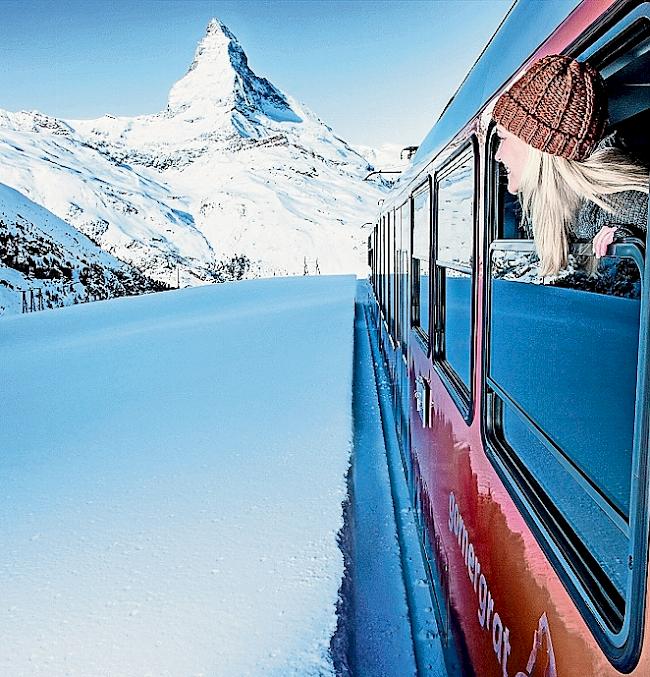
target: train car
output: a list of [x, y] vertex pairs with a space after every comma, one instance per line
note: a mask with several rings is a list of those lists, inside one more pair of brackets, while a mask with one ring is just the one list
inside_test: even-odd
[[449, 674], [495, 677], [650, 675], [650, 641], [648, 569], [649, 516], [648, 475], [650, 364], [648, 356], [650, 267], [645, 256], [645, 238], [628, 238], [611, 246], [596, 271], [580, 242], [572, 244], [569, 269], [552, 279], [539, 276], [534, 244], [521, 229], [518, 202], [507, 194], [505, 173], [495, 158], [498, 141], [490, 113], [500, 93], [540, 57], [561, 52], [594, 65], [607, 81], [611, 132], [619, 134], [631, 152], [647, 162], [650, 115], [650, 3], [636, 0], [558, 0], [543, 2], [521, 0], [515, 3], [384, 203], [368, 243], [372, 293], [371, 315], [390, 377], [398, 436], [418, 523]]

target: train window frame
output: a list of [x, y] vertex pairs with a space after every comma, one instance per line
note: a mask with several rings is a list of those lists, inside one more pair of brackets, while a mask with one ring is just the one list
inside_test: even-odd
[[[431, 275], [432, 299], [430, 303], [433, 317], [431, 328], [433, 334], [432, 349], [432, 361], [434, 370], [449, 393], [467, 425], [471, 425], [474, 415], [475, 391], [477, 308], [476, 299], [477, 271], [478, 213], [478, 199], [480, 183], [480, 162], [479, 143], [476, 135], [472, 134], [436, 171], [433, 179], [432, 218], [432, 248]], [[446, 262], [438, 261], [438, 198], [440, 181], [452, 173], [470, 153], [473, 161], [472, 242], [472, 262], [467, 271], [471, 277], [471, 290], [469, 364], [469, 387], [465, 386], [460, 377], [445, 357], [445, 332], [444, 319], [445, 315], [441, 269], [446, 270]]]
[[[411, 306], [410, 317], [410, 328], [427, 357], [431, 346], [432, 312], [431, 296], [432, 288], [432, 252], [433, 240], [432, 217], [433, 208], [432, 181], [431, 176], [427, 175], [412, 191], [410, 195], [410, 255], [411, 263], [410, 272], [411, 276], [410, 285]], [[416, 287], [416, 280], [413, 250], [415, 222], [415, 210], [414, 205], [415, 197], [424, 192], [428, 190], [429, 207], [428, 214], [429, 252], [428, 267], [429, 281], [428, 330], [425, 334], [420, 323], [420, 312], [419, 276], [417, 276], [417, 294], [415, 293]]]
[[[558, 538], [540, 512], [540, 506], [532, 501], [530, 487], [525, 487], [526, 474], [514, 467], [512, 460], [505, 457], [496, 428], [488, 380], [490, 375], [491, 254], [496, 242], [517, 250], [535, 250], [532, 239], [499, 239], [499, 168], [494, 156], [497, 146], [496, 127], [493, 123], [488, 130], [486, 140], [485, 204], [484, 208], [486, 229], [482, 251], [484, 288], [482, 303], [483, 325], [481, 391], [481, 434], [486, 454], [535, 537], [609, 661], [620, 671], [630, 671], [638, 661], [641, 648], [648, 559], [648, 460], [650, 444], [650, 363], [650, 300], [647, 295], [650, 284], [650, 260], [642, 243], [631, 237], [609, 248], [610, 253], [635, 259], [639, 269], [642, 288], [639, 321], [639, 341], [637, 362], [633, 445], [631, 466], [630, 513], [627, 521], [631, 572], [627, 575], [623, 615], [620, 629], [616, 631], [607, 626], [612, 620], [606, 618], [588, 590], [575, 565], [558, 544]], [[543, 489], [541, 495], [551, 499]]]

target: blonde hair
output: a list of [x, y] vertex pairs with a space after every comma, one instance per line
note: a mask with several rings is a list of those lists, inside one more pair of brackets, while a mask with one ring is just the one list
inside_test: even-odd
[[585, 161], [577, 161], [546, 153], [529, 146], [529, 156], [523, 172], [518, 192], [522, 207], [524, 222], [528, 221], [532, 226], [534, 240], [541, 264], [540, 275], [554, 275], [567, 265], [569, 250], [569, 234], [576, 220], [582, 199], [591, 201], [609, 213], [615, 213], [616, 209], [607, 199], [608, 195], [631, 190], [648, 193], [649, 170], [633, 160], [618, 148], [603, 148], [596, 151]]

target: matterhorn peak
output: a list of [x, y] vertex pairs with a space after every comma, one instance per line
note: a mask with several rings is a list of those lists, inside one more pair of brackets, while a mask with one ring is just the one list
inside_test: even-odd
[[180, 113], [193, 118], [211, 118], [233, 115], [233, 129], [242, 136], [258, 136], [260, 116], [276, 122], [302, 122], [301, 118], [293, 111], [285, 95], [267, 80], [259, 77], [249, 68], [247, 56], [233, 33], [219, 19], [213, 18], [208, 24], [204, 36], [198, 44], [193, 61], [186, 75], [173, 86], [169, 96], [168, 110], [172, 115]]
[[209, 22], [207, 26], [206, 32], [206, 36], [217, 35], [222, 35], [231, 40], [232, 41], [237, 42], [237, 40], [225, 24], [223, 24], [220, 20], [216, 18], [212, 18]]
[[231, 52], [239, 52], [245, 56], [236, 38], [231, 32], [228, 27], [216, 18], [212, 18], [208, 24], [205, 33], [196, 50], [194, 59], [189, 68], [189, 72], [195, 70], [199, 65], [211, 63], [218, 66], [223, 65], [229, 61]]

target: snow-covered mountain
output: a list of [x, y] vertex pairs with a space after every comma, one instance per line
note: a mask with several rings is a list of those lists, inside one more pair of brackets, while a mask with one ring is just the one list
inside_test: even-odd
[[37, 112], [0, 113], [0, 180], [93, 238], [101, 247], [161, 282], [184, 285], [221, 279], [224, 269], [244, 263], [246, 275], [299, 274], [305, 272], [339, 273], [365, 270], [365, 233], [360, 225], [373, 219], [383, 190], [381, 184], [362, 181], [373, 167], [310, 111], [250, 70], [244, 51], [230, 31], [219, 21], [211, 20], [186, 75], [172, 87], [165, 111], [133, 118], [106, 115], [98, 120], [60, 120]]
[[[405, 150], [402, 145], [391, 143], [384, 143], [379, 147], [375, 148], [363, 145], [355, 145], [353, 148], [378, 170], [389, 172], [402, 172], [410, 165], [410, 159], [407, 154], [403, 152]], [[387, 173], [386, 178], [392, 181], [391, 177]], [[396, 180], [397, 176], [396, 174], [393, 179]]]
[[24, 302], [28, 310], [55, 307], [89, 301], [162, 290], [165, 286], [148, 278], [135, 269], [103, 251], [87, 237], [53, 214], [7, 186], [0, 184], [0, 315], [20, 313]]

